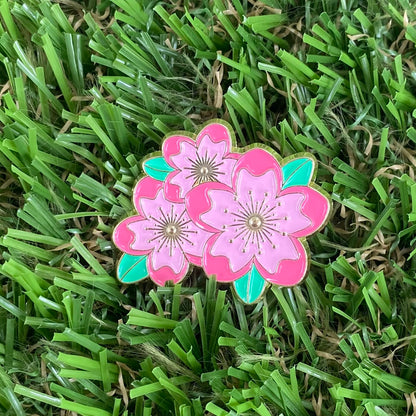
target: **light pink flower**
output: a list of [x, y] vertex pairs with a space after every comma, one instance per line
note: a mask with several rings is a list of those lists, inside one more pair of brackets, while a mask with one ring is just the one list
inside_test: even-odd
[[169, 136], [164, 142], [162, 147], [162, 151], [166, 161], [175, 170], [169, 174], [166, 179], [164, 187], [166, 197], [172, 201], [182, 201], [187, 193], [195, 186], [207, 182], [218, 182], [231, 186], [231, 174], [234, 166], [239, 155], [235, 153], [231, 153], [232, 141], [230, 133], [227, 127], [222, 124], [216, 123], [211, 123], [200, 132], [195, 140], [189, 137], [180, 135]]
[[268, 152], [262, 149], [251, 149], [241, 156], [233, 170], [231, 186], [221, 183], [205, 183], [191, 190], [186, 197], [186, 207], [191, 219], [207, 231], [214, 233], [205, 246], [202, 265], [208, 276], [216, 276], [218, 281], [227, 282], [234, 281], [247, 273], [254, 263], [261, 276], [271, 283], [284, 286], [291, 286], [300, 282], [306, 273], [308, 264], [308, 258], [303, 237], [310, 235], [321, 227], [327, 219], [330, 209], [328, 200], [315, 189], [307, 186], [293, 186], [282, 190], [282, 170], [277, 160]]
[[138, 215], [132, 216], [119, 223], [114, 232], [113, 239], [118, 248], [126, 253], [137, 256], [147, 255], [147, 268], [150, 278], [157, 284], [163, 286], [168, 280], [177, 283], [183, 279], [187, 272], [190, 262], [197, 265], [201, 265], [201, 259], [204, 245], [212, 234], [194, 224], [187, 213], [184, 203], [171, 202], [166, 199], [163, 188], [163, 183], [152, 178], [146, 177], [138, 182], [134, 191], [133, 199]]

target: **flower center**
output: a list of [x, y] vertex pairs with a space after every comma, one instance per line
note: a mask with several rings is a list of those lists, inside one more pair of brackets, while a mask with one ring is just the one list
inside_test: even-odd
[[178, 237], [179, 236], [181, 232], [181, 228], [179, 224], [175, 223], [169, 223], [171, 224], [167, 224], [164, 232], [165, 232], [166, 237], [171, 238], [173, 239]]
[[211, 170], [209, 166], [207, 165], [200, 165], [199, 172], [201, 177], [209, 177], [211, 173]]
[[218, 181], [218, 176], [224, 174], [224, 172], [221, 172], [219, 168], [224, 162], [217, 162], [215, 156], [211, 157], [207, 155], [201, 157], [198, 153], [196, 159], [191, 161], [191, 166], [186, 167], [184, 168], [190, 172], [189, 176], [185, 179], [192, 178], [194, 181], [194, 186], [207, 182], [214, 182]]
[[247, 225], [250, 230], [257, 231], [261, 229], [263, 224], [263, 219], [260, 215], [256, 214], [252, 215], [247, 219]]
[[173, 204], [170, 211], [166, 211], [159, 207], [159, 210], [153, 215], [149, 216], [149, 219], [154, 223], [145, 229], [153, 232], [154, 237], [148, 240], [149, 243], [154, 241], [156, 250], [159, 251], [166, 246], [169, 250], [169, 254], [170, 258], [174, 255], [174, 251], [177, 247], [181, 248], [184, 243], [195, 245], [191, 240], [193, 234], [198, 233], [194, 230], [191, 230], [189, 224], [191, 221], [184, 210], [180, 213], [175, 213]]
[[[280, 231], [279, 226], [279, 222], [283, 220], [287, 220], [287, 216], [281, 216], [279, 211], [280, 203], [271, 203], [267, 197], [269, 193], [264, 193], [264, 198], [253, 199], [253, 192], [249, 191], [249, 199], [245, 201], [239, 201], [237, 195], [234, 196], [234, 200], [237, 201], [238, 207], [235, 211], [230, 213], [234, 218], [232, 223], [227, 226], [223, 225], [223, 229], [230, 227], [234, 230], [234, 234], [228, 243], [233, 243], [236, 239], [240, 239], [244, 241], [243, 247], [241, 248], [242, 252], [255, 248], [257, 254], [262, 254], [264, 244], [270, 244], [274, 250], [278, 248], [278, 246], [273, 238], [274, 234], [278, 233], [285, 237], [285, 232]], [[229, 212], [226, 208], [224, 212]]]

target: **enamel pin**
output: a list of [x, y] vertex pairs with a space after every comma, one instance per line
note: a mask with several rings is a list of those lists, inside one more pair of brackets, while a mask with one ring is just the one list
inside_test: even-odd
[[138, 181], [133, 193], [133, 201], [137, 213], [118, 224], [113, 235], [114, 244], [124, 253], [117, 267], [118, 279], [125, 283], [135, 283], [149, 276], [156, 284], [163, 286], [167, 281], [180, 282], [187, 274], [191, 265], [202, 267], [208, 278], [214, 277], [220, 282], [232, 282], [239, 298], [246, 303], [254, 303], [260, 299], [268, 285], [291, 286], [300, 283], [307, 273], [309, 265], [309, 251], [306, 238], [323, 227], [328, 219], [331, 206], [329, 198], [314, 182], [317, 163], [311, 154], [299, 154], [282, 160], [273, 150], [263, 145], [256, 145], [243, 149], [236, 148], [234, 135], [229, 125], [219, 120], [212, 120], [195, 136], [183, 132], [169, 135], [162, 144], [162, 152], [143, 161], [143, 170], [147, 174]]

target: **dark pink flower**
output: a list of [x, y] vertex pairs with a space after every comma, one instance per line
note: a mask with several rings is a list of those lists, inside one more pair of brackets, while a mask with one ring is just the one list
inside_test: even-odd
[[177, 283], [183, 279], [187, 272], [190, 262], [200, 266], [203, 249], [211, 233], [200, 228], [191, 221], [183, 203], [171, 202], [166, 199], [163, 188], [163, 183], [147, 176], [138, 182], [134, 191], [133, 199], [138, 215], [132, 216], [119, 223], [114, 232], [113, 237], [114, 242], [118, 248], [128, 254], [136, 256], [147, 255], [147, 268], [150, 278], [156, 283], [163, 286], [168, 280]]
[[175, 169], [167, 177], [164, 185], [166, 197], [172, 201], [182, 201], [187, 193], [194, 187], [202, 183], [211, 182], [218, 182], [231, 186], [231, 174], [239, 154], [231, 153], [232, 141], [230, 133], [228, 129], [225, 125], [218, 123], [211, 123], [204, 128], [198, 135], [195, 140], [189, 137], [180, 135], [169, 136], [163, 143], [162, 150], [164, 156], [168, 164]]
[[262, 277], [271, 283], [284, 286], [291, 286], [300, 282], [306, 273], [308, 265], [308, 256], [306, 251], [304, 238], [316, 231], [325, 223], [330, 211], [329, 200], [319, 192], [310, 186], [294, 186], [282, 189], [282, 170], [277, 160], [268, 152], [262, 149], [252, 149], [243, 154], [237, 162], [233, 171], [230, 186], [223, 183], [205, 183], [191, 190], [186, 197], [186, 205], [190, 218], [197, 224], [213, 234], [205, 245], [202, 265], [208, 276], [216, 276], [218, 281], [227, 282], [234, 281], [247, 273], [254, 264]]

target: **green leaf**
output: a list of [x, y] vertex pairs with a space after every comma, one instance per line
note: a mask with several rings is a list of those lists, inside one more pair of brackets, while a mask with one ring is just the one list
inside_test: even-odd
[[147, 159], [143, 164], [143, 170], [151, 177], [157, 180], [164, 181], [170, 172], [174, 170], [165, 160], [163, 157], [153, 157], [155, 158]]
[[148, 276], [148, 272], [146, 264], [146, 260], [147, 256], [135, 256], [127, 254], [124, 254], [121, 259], [118, 265], [117, 272], [118, 279], [124, 283], [134, 283], [140, 281]]
[[263, 292], [266, 285], [266, 282], [260, 274], [254, 265], [253, 265], [250, 271], [242, 277], [234, 282], [234, 287], [237, 294], [243, 302], [248, 304], [256, 302], [261, 296]]
[[283, 173], [283, 182], [282, 189], [284, 189], [293, 186], [307, 186], [311, 181], [314, 169], [314, 161], [310, 158], [306, 157], [304, 158], [298, 158], [291, 161], [284, 165], [282, 169]]

